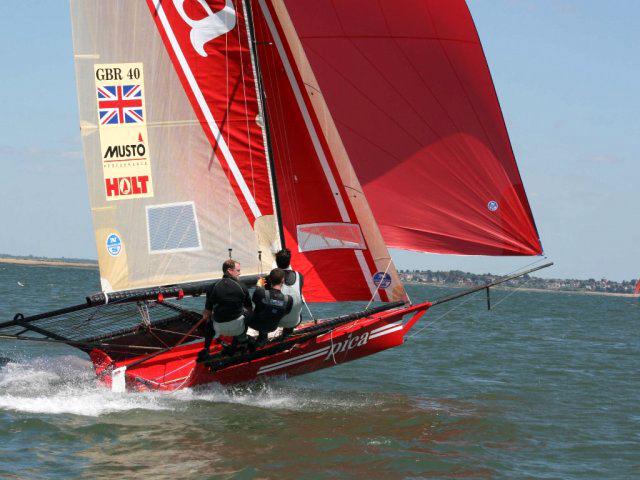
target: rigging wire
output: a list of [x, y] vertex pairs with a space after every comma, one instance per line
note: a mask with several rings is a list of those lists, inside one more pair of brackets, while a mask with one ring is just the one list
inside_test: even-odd
[[493, 307], [495, 307], [504, 301], [517, 292], [523, 288], [529, 283], [531, 279], [527, 279], [527, 280], [507, 294], [498, 301], [493, 304]]
[[465, 300], [459, 303], [450, 309], [440, 316], [432, 320], [431, 322], [427, 323], [422, 327], [406, 337], [408, 339], [415, 337], [419, 333], [428, 327], [433, 325], [436, 322], [447, 316], [452, 312], [462, 306], [472, 301], [477, 297], [479, 292], [474, 293], [476, 294], [471, 295]]
[[[437, 322], [447, 316], [452, 312], [462, 306], [477, 298], [482, 290], [481, 290], [471, 295], [464, 301], [459, 303], [440, 316], [432, 320], [405, 338], [411, 339], [428, 327], [432, 326]], [[494, 308], [511, 296], [526, 286], [531, 280], [531, 278], [527, 278], [523, 284], [515, 288], [498, 301], [493, 304]], [[505, 277], [513, 274], [520, 270], [523, 270], [547, 259], [547, 255], [522, 267], [520, 267], [508, 273], [500, 276]]]
[[311, 310], [301, 293], [302, 304], [303, 303], [310, 317], [310, 319], [315, 323], [313, 324], [317, 324], [318, 321], [314, 316], [311, 311]]

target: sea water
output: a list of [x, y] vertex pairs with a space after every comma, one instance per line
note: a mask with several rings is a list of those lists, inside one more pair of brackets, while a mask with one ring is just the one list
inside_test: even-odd
[[[0, 357], [10, 358], [0, 363], [0, 478], [242, 478], [477, 478], [640, 479], [640, 303], [637, 299], [573, 294], [496, 290], [492, 295], [494, 310], [486, 311], [484, 293], [431, 309], [418, 325], [405, 345], [361, 360], [303, 376], [234, 388], [215, 386], [169, 393], [112, 393], [96, 383], [88, 357], [68, 347], [29, 342], [0, 341]], [[97, 271], [64, 268], [0, 265], [0, 321], [11, 319], [16, 312], [29, 314], [82, 302], [85, 294], [98, 290]], [[413, 301], [439, 298], [453, 290], [409, 285]], [[317, 314], [331, 316], [362, 305], [312, 305]]]

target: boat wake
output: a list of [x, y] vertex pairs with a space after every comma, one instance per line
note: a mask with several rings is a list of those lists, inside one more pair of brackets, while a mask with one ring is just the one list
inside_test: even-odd
[[4, 366], [0, 366], [0, 409], [31, 413], [52, 414], [72, 414], [88, 416], [96, 416], [104, 414], [141, 408], [145, 409], [160, 410], [168, 408], [151, 396], [139, 395], [118, 395], [98, 385], [89, 362], [75, 356], [70, 355], [57, 357], [43, 357], [22, 361], [9, 360]]
[[333, 395], [329, 392], [319, 392], [312, 389], [302, 390], [284, 382], [256, 383], [247, 386], [228, 388], [216, 385], [195, 389], [186, 389], [174, 392], [118, 393], [107, 389], [96, 381], [90, 362], [72, 355], [52, 357], [42, 357], [24, 360], [3, 359], [5, 363], [0, 363], [0, 410], [44, 414], [67, 414], [93, 417], [135, 410], [153, 410], [184, 411], [195, 403], [222, 404], [236, 404], [249, 407], [278, 410], [301, 411], [351, 410], [371, 406], [374, 402], [363, 395], [354, 394]]

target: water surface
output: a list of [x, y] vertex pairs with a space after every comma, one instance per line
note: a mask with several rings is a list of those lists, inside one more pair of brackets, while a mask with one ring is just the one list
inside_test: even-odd
[[[370, 357], [301, 377], [229, 389], [216, 386], [170, 393], [116, 394], [97, 385], [87, 357], [68, 347], [28, 342], [1, 342], [0, 356], [12, 359], [0, 367], [0, 478], [246, 478], [489, 478], [640, 479], [640, 301], [627, 298], [545, 293], [496, 291], [493, 295], [494, 310], [486, 312], [483, 293], [465, 302], [433, 308], [414, 329], [415, 334], [405, 345]], [[82, 302], [85, 295], [98, 289], [97, 271], [64, 268], [0, 265], [0, 322], [20, 311], [27, 314]], [[408, 286], [413, 300], [434, 299], [451, 291], [445, 288]], [[317, 305], [313, 310], [324, 315], [340, 314], [352, 305]]]

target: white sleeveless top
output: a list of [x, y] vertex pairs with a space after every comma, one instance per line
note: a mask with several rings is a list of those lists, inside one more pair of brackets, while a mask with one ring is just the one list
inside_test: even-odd
[[291, 311], [281, 319], [278, 326], [284, 328], [295, 328], [300, 322], [300, 317], [303, 304], [300, 283], [300, 275], [298, 272], [294, 271], [296, 278], [295, 282], [291, 285], [287, 285], [286, 281], [281, 288], [282, 295], [283, 294], [291, 296], [293, 300], [293, 305]]

